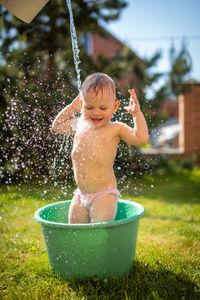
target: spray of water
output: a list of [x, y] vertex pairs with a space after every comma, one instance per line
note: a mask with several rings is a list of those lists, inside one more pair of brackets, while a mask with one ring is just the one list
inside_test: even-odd
[[[0, 149], [6, 165], [0, 166], [0, 180], [7, 176], [6, 184], [12, 183], [12, 177], [8, 174], [13, 174], [13, 178], [16, 178], [18, 173], [24, 170], [24, 181], [35, 178], [41, 180], [41, 184], [47, 185], [49, 179], [47, 174], [49, 173], [54, 182], [54, 187], [60, 183], [56, 181], [59, 177], [71, 179], [73, 177], [70, 162], [70, 151], [72, 143], [66, 136], [62, 137], [56, 136], [52, 144], [52, 134], [49, 129], [49, 124], [52, 120], [54, 113], [53, 111], [51, 116], [47, 116], [47, 107], [40, 108], [36, 105], [38, 101], [40, 92], [39, 89], [30, 95], [29, 90], [29, 86], [25, 77], [22, 79], [18, 73], [17, 78], [21, 83], [27, 102], [19, 101], [18, 92], [16, 88], [15, 96], [11, 97], [9, 92], [12, 84], [11, 80], [7, 77], [7, 85], [4, 91], [5, 96], [9, 104], [5, 116], [5, 122], [4, 129], [13, 132], [10, 137], [7, 133], [6, 144], [11, 145], [9, 153], [6, 147]], [[118, 150], [118, 157], [116, 160], [116, 174], [121, 185], [120, 190], [126, 190], [130, 187], [127, 181], [128, 177], [135, 177], [133, 158], [137, 154], [128, 146], [128, 150], [124, 151], [124, 144]], [[80, 63], [78, 41], [73, 16], [71, 4], [71, 0], [66, 0], [69, 11], [70, 21], [70, 28], [73, 54], [74, 58], [74, 63], [77, 75], [77, 85], [79, 92], [81, 88], [81, 82], [80, 77], [81, 71], [79, 67]], [[129, 123], [129, 117], [123, 120], [124, 111], [120, 106], [117, 116], [117, 120]], [[142, 175], [145, 163], [138, 154], [136, 169], [138, 165]], [[70, 189], [70, 180], [68, 183], [62, 184], [61, 189], [64, 196]], [[55, 84], [62, 86], [60, 99], [64, 93], [65, 84], [62, 85], [62, 79], [57, 78]], [[35, 159], [41, 160], [41, 168], [33, 169]], [[139, 193], [143, 183], [139, 186], [135, 187], [135, 194]], [[32, 98], [34, 98], [35, 108], [28, 104]], [[45, 187], [44, 198], [49, 195], [45, 192], [49, 188]], [[60, 92], [55, 92], [55, 98], [58, 98]], [[30, 152], [29, 156], [29, 149], [34, 149], [35, 153]], [[52, 98], [52, 89], [48, 96]], [[6, 176], [3, 174], [5, 168], [7, 170]], [[38, 59], [38, 69], [40, 66], [40, 62]], [[42, 119], [41, 127], [38, 125]], [[38, 86], [43, 84], [38, 81]], [[43, 160], [45, 160], [45, 170], [44, 167]], [[49, 103], [47, 97], [45, 102]], [[52, 169], [52, 160], [54, 160], [53, 165]], [[20, 116], [23, 111], [23, 117]], [[61, 104], [57, 104], [62, 106], [64, 102]], [[145, 167], [148, 171], [148, 166]], [[58, 200], [57, 195], [55, 200]], [[26, 59], [26, 53], [24, 53]]]
[[73, 54], [75, 67], [77, 75], [77, 84], [79, 92], [80, 92], [81, 88], [81, 82], [80, 75], [81, 69], [80, 71], [79, 65], [81, 61], [80, 60], [79, 54], [80, 50], [79, 49], [77, 36], [75, 27], [74, 22], [73, 14], [71, 4], [71, 0], [66, 0], [67, 5], [68, 7], [70, 19], [70, 29], [72, 45]]
[[[75, 25], [74, 26], [74, 21], [71, 3], [71, 0], [66, 0], [67, 5], [68, 7], [70, 19], [70, 30], [72, 46], [73, 55], [75, 68], [77, 76], [77, 85], [79, 93], [81, 90], [81, 81], [80, 77], [81, 71], [79, 67], [80, 62], [79, 52], [80, 52], [78, 44], [78, 42]], [[64, 136], [59, 150], [59, 153], [61, 153], [67, 149], [68, 149], [68, 141], [67, 136]], [[55, 171], [57, 163], [57, 159], [55, 156], [53, 164], [53, 168]], [[63, 165], [64, 164], [62, 158], [61, 161], [61, 165]]]

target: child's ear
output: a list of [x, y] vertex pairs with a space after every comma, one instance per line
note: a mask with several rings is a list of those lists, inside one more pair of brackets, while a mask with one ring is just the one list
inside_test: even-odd
[[81, 110], [83, 106], [83, 96], [81, 92], [80, 95], [79, 99]]
[[118, 100], [116, 100], [114, 104], [114, 112], [118, 112], [117, 111], [120, 105], [120, 101]]
[[81, 110], [83, 106], [83, 102], [81, 98], [80, 100], [80, 104]]

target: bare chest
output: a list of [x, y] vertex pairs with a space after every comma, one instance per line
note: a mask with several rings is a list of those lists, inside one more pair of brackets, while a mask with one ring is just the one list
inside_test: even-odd
[[74, 142], [72, 152], [72, 157], [73, 161], [81, 161], [82, 163], [86, 162], [87, 163], [91, 161], [94, 163], [96, 162], [100, 163], [106, 159], [111, 159], [115, 154], [117, 146], [116, 142], [114, 141], [112, 136], [110, 132], [101, 130], [102, 131], [94, 130], [93, 130], [89, 128], [84, 128], [81, 130], [77, 131], [77, 132], [74, 138]]

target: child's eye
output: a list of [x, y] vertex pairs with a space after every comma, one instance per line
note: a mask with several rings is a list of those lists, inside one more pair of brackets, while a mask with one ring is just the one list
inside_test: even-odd
[[106, 110], [108, 108], [104, 107], [99, 108], [102, 110]]
[[91, 107], [86, 107], [87, 110], [91, 110], [93, 108]]

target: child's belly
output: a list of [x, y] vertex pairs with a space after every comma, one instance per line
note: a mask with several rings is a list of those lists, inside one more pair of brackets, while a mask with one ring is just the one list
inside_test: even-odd
[[117, 142], [110, 139], [104, 137], [104, 135], [99, 135], [95, 136], [94, 133], [92, 135], [88, 132], [79, 137], [75, 138], [72, 153], [72, 159], [75, 178], [76, 183], [80, 190], [84, 193], [94, 193], [106, 188], [113, 187], [117, 186], [115, 177], [113, 169], [113, 165], [116, 154], [117, 148]]
[[111, 187], [116, 187], [117, 185], [116, 179], [112, 168], [108, 168], [99, 167], [99, 164], [95, 167], [93, 163], [92, 167], [90, 164], [82, 164], [82, 166], [79, 166], [78, 167], [76, 163], [73, 164], [74, 168], [74, 172], [76, 184], [83, 193], [94, 193], [105, 189]]

